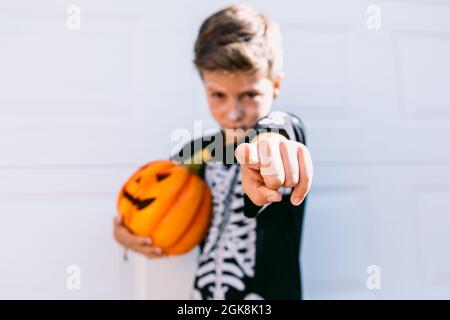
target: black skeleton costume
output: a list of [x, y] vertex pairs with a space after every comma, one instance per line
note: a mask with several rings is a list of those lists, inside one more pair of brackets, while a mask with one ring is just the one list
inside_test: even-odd
[[[173, 159], [185, 163], [197, 157], [197, 165], [192, 166], [210, 187], [213, 199], [213, 216], [207, 235], [200, 244], [200, 252], [191, 298], [200, 299], [301, 299], [301, 285], [299, 257], [300, 253], [300, 244], [305, 201], [299, 206], [295, 206], [290, 203], [291, 188], [282, 188], [282, 201], [260, 207], [256, 205], [243, 193], [240, 170], [240, 166], [234, 158], [235, 145], [225, 146], [222, 142], [217, 149], [217, 142], [209, 160], [198, 162], [198, 156], [210, 147], [214, 141], [223, 141], [222, 132], [215, 135], [192, 141], [184, 146]], [[279, 111], [273, 111], [266, 117], [259, 120], [255, 128], [257, 133], [264, 131], [276, 131], [288, 138], [306, 144], [304, 125], [298, 118], [291, 114]], [[231, 162], [223, 161], [225, 154], [233, 154]]]

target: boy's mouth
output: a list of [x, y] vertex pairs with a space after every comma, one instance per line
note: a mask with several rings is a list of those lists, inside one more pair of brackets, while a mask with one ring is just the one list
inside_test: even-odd
[[237, 125], [238, 124], [234, 124], [232, 125], [228, 125], [223, 128], [223, 129], [232, 130], [245, 130], [249, 128], [249, 127], [243, 124]]

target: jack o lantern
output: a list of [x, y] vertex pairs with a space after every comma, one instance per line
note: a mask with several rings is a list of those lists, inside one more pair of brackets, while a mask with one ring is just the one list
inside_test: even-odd
[[159, 246], [166, 255], [178, 255], [188, 252], [198, 244], [204, 236], [210, 221], [211, 213], [211, 194], [209, 188], [202, 180], [186, 166], [167, 160], [161, 160], [148, 163], [137, 170], [127, 181], [123, 186], [118, 197], [118, 211], [123, 217], [123, 224], [135, 235], [151, 237], [153, 246]]

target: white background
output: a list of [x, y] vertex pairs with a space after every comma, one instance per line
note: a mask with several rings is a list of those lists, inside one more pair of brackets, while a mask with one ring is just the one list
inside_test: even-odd
[[[223, 1], [49, 1], [0, 1], [0, 298], [71, 298], [142, 299], [188, 298], [197, 252], [177, 258], [151, 262], [132, 254], [130, 263], [122, 263], [122, 251], [112, 238], [112, 221], [117, 193], [122, 183], [139, 165], [156, 158], [166, 158], [175, 144], [170, 137], [175, 128], [193, 129], [193, 120], [204, 120], [204, 129], [213, 127], [200, 82], [192, 64], [194, 43], [197, 31], [204, 18], [227, 3]], [[307, 208], [302, 249], [304, 297], [310, 299], [450, 298], [450, 154], [448, 140], [450, 133], [450, 0], [316, 1], [249, 1], [281, 24], [285, 45], [285, 83], [275, 108], [290, 111], [301, 117], [307, 125], [309, 142], [315, 166], [315, 179]], [[66, 9], [71, 3], [81, 7], [81, 30], [68, 30]], [[381, 8], [381, 30], [368, 30], [366, 8], [374, 4]], [[366, 268], [376, 264], [381, 270], [381, 290], [368, 290]], [[81, 267], [81, 290], [69, 290], [66, 285], [70, 264]]]

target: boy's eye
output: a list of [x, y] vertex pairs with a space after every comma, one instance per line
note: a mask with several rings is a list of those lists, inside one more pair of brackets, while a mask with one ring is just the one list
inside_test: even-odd
[[253, 92], [249, 92], [245, 94], [245, 96], [252, 99], [258, 96], [258, 93]]
[[211, 94], [212, 97], [221, 99], [224, 98], [225, 95], [224, 94], [219, 92], [216, 92]]
[[[243, 97], [246, 98], [254, 99], [255, 97], [259, 96], [259, 93], [253, 92], [248, 92], [243, 94]], [[211, 92], [211, 97], [219, 99], [221, 99], [225, 98], [225, 94], [220, 92], [213, 92], [212, 94]]]

